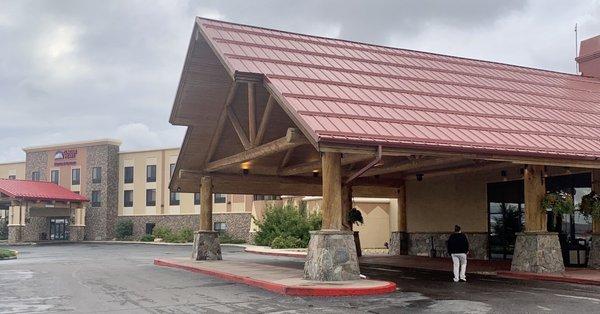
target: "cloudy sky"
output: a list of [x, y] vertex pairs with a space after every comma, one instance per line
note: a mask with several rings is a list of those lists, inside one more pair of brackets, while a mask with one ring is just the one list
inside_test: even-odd
[[46, 1], [0, 0], [0, 162], [24, 160], [22, 147], [88, 139], [117, 138], [123, 141], [122, 150], [180, 146], [184, 128], [169, 125], [168, 120], [195, 15], [291, 31], [509, 63], [573, 73], [575, 48], [574, 25], [578, 22], [580, 39], [600, 35], [600, 0], [578, 1], [537, 0], [523, 1], [456, 0], [452, 1], [349, 0], [193, 1], [110, 0], [96, 1]]

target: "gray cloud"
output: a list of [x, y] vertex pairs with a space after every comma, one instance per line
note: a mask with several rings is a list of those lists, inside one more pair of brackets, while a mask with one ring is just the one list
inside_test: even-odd
[[0, 141], [0, 162], [25, 158], [20, 147], [66, 141], [116, 137], [124, 141], [122, 149], [179, 146], [185, 128], [168, 125], [168, 118], [193, 24], [196, 15], [298, 32], [497, 61], [570, 72], [574, 69], [573, 24], [579, 21], [582, 39], [600, 33], [600, 0], [582, 1], [513, 0], [447, 1], [360, 1], [356, 0], [316, 1], [244, 1], [140, 1], [17, 1], [3, 0], [0, 5]]

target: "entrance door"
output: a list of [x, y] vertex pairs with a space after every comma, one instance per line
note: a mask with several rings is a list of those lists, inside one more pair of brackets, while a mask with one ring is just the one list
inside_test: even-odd
[[68, 240], [69, 235], [68, 228], [69, 221], [68, 218], [51, 218], [50, 221], [50, 240]]
[[523, 209], [524, 211], [523, 188], [523, 181], [518, 180], [516, 181], [511, 181], [488, 184], [488, 207], [489, 249], [489, 255], [490, 259], [512, 259], [516, 237], [516, 233], [523, 231], [524, 220]]

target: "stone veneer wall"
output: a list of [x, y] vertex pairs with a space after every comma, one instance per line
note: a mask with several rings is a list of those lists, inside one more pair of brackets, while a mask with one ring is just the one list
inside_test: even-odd
[[[429, 256], [431, 249], [431, 241], [433, 238], [434, 248], [435, 248], [437, 257], [444, 257], [448, 256], [446, 246], [446, 242], [451, 233], [408, 233], [408, 255], [414, 255]], [[488, 250], [488, 233], [473, 233], [465, 232], [465, 234], [469, 240], [470, 252], [469, 258], [478, 259], [489, 259]]]
[[22, 229], [22, 236], [21, 241], [26, 242], [35, 242], [40, 240], [41, 233], [46, 233], [46, 236], [48, 239], [50, 230], [49, 217], [31, 217], [27, 216], [26, 220], [26, 225]]
[[[127, 216], [119, 216], [118, 220], [132, 220], [134, 225], [133, 235], [134, 239], [138, 239], [145, 234], [146, 223], [155, 223], [157, 227], [167, 227], [174, 231], [177, 231], [185, 228], [189, 228], [195, 231], [199, 228], [199, 214], [194, 214], [190, 215], [159, 215]], [[250, 226], [252, 217], [251, 213], [215, 213], [213, 216], [213, 223], [218, 222], [223, 222], [227, 224], [227, 233], [237, 239], [249, 240], [250, 230]]]
[[40, 173], [40, 181], [48, 181], [47, 172], [49, 172], [48, 167], [48, 152], [28, 152], [26, 158], [26, 172], [25, 177], [27, 180], [31, 180], [31, 176], [32, 172], [37, 171]]
[[[102, 240], [113, 239], [115, 236], [114, 229], [117, 221], [118, 207], [118, 152], [119, 148], [115, 145], [99, 145], [87, 147], [86, 176], [86, 194], [91, 199], [92, 191], [100, 191], [100, 207], [92, 207], [90, 202], [86, 212], [85, 222], [86, 226], [85, 231], [85, 240]], [[101, 166], [102, 178], [101, 183], [92, 183], [92, 168]]]

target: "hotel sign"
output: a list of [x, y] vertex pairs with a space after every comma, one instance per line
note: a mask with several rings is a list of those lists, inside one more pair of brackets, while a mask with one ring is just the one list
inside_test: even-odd
[[76, 163], [77, 150], [75, 149], [70, 149], [66, 150], [61, 150], [57, 151], [54, 155], [54, 166], [56, 166], [75, 165]]

